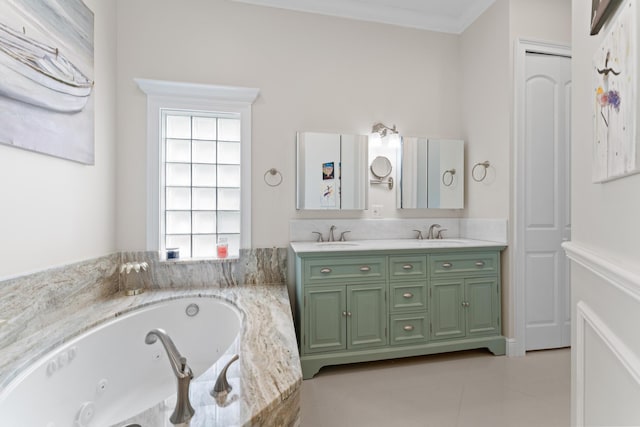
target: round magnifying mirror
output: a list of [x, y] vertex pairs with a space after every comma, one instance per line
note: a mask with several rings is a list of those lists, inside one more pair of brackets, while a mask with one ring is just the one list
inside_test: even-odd
[[387, 157], [381, 156], [377, 156], [372, 162], [370, 168], [371, 171], [376, 178], [382, 179], [386, 177], [390, 174], [392, 170], [392, 166], [390, 161]]

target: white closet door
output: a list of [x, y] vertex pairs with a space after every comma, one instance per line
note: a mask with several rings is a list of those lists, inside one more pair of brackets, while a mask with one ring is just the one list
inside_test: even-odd
[[527, 53], [526, 62], [525, 107], [525, 225], [525, 266], [526, 336], [526, 350], [532, 350], [570, 346], [570, 320], [569, 273], [568, 262], [560, 243], [570, 238], [570, 113], [571, 91], [571, 58], [545, 54]]

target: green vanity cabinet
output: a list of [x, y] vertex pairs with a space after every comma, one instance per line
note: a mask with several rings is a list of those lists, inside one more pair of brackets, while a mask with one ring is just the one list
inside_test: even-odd
[[387, 342], [386, 300], [385, 293], [386, 287], [384, 283], [372, 284], [319, 286], [310, 288], [305, 291], [304, 311], [306, 320], [304, 338], [304, 349], [306, 353], [313, 353], [337, 351], [384, 346]]
[[323, 366], [405, 357], [487, 347], [493, 354], [505, 354], [505, 338], [501, 336], [500, 303], [500, 251], [505, 247], [497, 245], [480, 250], [442, 248], [363, 251], [348, 251], [295, 253], [293, 267], [296, 285], [296, 325], [299, 336], [300, 354], [304, 379], [312, 378]]
[[498, 282], [496, 278], [488, 277], [486, 278], [442, 280], [432, 281], [431, 286], [431, 322], [430, 335], [431, 339], [436, 340], [497, 334], [500, 334], [500, 315]]
[[401, 254], [389, 256], [389, 274], [390, 298], [389, 311], [390, 347], [426, 344], [429, 333], [429, 319], [427, 311], [427, 296], [428, 258], [426, 254]]
[[430, 306], [431, 315], [430, 339], [439, 340], [500, 334], [500, 314], [499, 259], [499, 253], [473, 252], [463, 253], [434, 254], [430, 258]]

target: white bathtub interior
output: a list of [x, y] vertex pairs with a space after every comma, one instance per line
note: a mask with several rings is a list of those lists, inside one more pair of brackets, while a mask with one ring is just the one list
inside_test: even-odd
[[[241, 326], [241, 318], [238, 310], [226, 302], [213, 298], [185, 298], [156, 303], [120, 316], [93, 329], [55, 350], [21, 373], [0, 393], [0, 412], [6, 425], [60, 427], [107, 426], [119, 423], [165, 400], [176, 392], [176, 380], [170, 366], [165, 350], [159, 341], [151, 345], [145, 344], [144, 338], [151, 329], [162, 328], [168, 333], [194, 373], [194, 378], [202, 374], [222, 356], [238, 337]], [[194, 303], [200, 309], [195, 316], [186, 315], [187, 308]]]

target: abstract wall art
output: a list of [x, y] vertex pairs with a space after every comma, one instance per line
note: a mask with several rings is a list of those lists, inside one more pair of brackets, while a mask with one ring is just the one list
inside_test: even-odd
[[93, 43], [94, 21], [93, 12], [80, 0], [0, 0], [0, 110], [0, 143], [9, 145], [87, 164], [94, 164], [94, 50]]
[[636, 73], [638, 68], [637, 37], [637, 6], [635, 0], [626, 0], [611, 25], [593, 59], [593, 99], [594, 137], [593, 182], [603, 182], [640, 172], [639, 168], [637, 130], [638, 97], [637, 93], [638, 81]]

